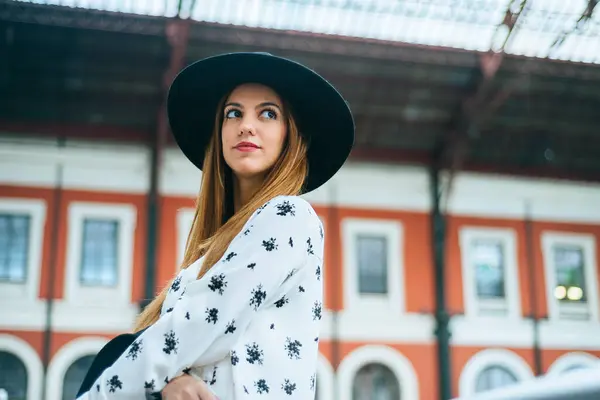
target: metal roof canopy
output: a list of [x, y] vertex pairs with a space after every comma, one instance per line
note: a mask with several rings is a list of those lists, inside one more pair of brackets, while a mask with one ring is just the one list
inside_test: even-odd
[[[518, 31], [522, 18], [533, 18], [519, 2], [514, 2], [503, 12], [500, 27], [505, 39], [498, 41], [501, 52], [477, 51], [369, 38], [349, 37], [306, 32], [244, 27], [152, 16], [0, 0], [0, 20], [5, 27], [0, 52], [7, 55], [0, 63], [3, 78], [0, 84], [0, 128], [4, 131], [18, 131], [143, 141], [151, 141], [157, 129], [157, 114], [162, 107], [165, 87], [178, 66], [215, 53], [244, 50], [267, 51], [295, 59], [317, 70], [336, 85], [349, 101], [357, 121], [357, 142], [354, 158], [382, 161], [430, 163], [441, 156], [445, 165], [458, 168], [600, 181], [600, 63], [600, 47], [588, 51], [589, 64], [510, 54], [507, 49], [522, 35], [530, 34], [532, 27]], [[571, 22], [572, 27], [581, 27], [580, 41], [598, 31], [598, 11], [589, 6], [583, 10], [585, 25]], [[562, 34], [565, 24], [557, 24], [560, 28], [554, 40], [553, 54], [558, 57], [571, 36]], [[172, 52], [182, 31], [188, 36], [178, 63], [173, 63]], [[483, 7], [501, 0], [478, 1]], [[292, 5], [306, 2], [287, 0]], [[240, 4], [235, 0], [229, 0], [228, 5]]]

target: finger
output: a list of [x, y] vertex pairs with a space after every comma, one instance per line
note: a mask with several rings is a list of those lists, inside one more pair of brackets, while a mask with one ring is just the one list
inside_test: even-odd
[[199, 381], [196, 386], [197, 390], [197, 392], [200, 396], [200, 400], [218, 400], [218, 398], [214, 395], [205, 382], [201, 381]]

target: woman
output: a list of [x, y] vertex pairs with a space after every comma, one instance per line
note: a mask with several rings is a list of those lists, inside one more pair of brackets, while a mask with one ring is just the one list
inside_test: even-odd
[[[189, 66], [176, 77], [169, 91], [168, 114], [173, 134], [183, 152], [203, 173], [194, 221], [188, 238], [182, 270], [140, 315], [133, 341], [119, 356], [102, 366], [102, 373], [80, 399], [127, 399], [171, 397], [173, 393], [192, 393], [191, 398], [207, 400], [213, 395], [222, 400], [288, 397], [302, 399], [314, 398], [319, 327], [322, 309], [323, 228], [310, 204], [298, 196], [318, 188], [337, 172], [348, 156], [354, 142], [354, 124], [349, 108], [339, 93], [319, 75], [300, 64], [264, 53], [234, 53], [204, 59]], [[192, 390], [190, 377], [196, 377], [200, 385]]]

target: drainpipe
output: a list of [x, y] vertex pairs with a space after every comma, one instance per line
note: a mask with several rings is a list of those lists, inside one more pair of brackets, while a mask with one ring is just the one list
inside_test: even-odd
[[542, 375], [542, 368], [541, 353], [539, 337], [539, 323], [537, 299], [537, 292], [535, 282], [535, 255], [533, 233], [533, 224], [531, 218], [531, 209], [530, 202], [526, 200], [525, 207], [525, 224], [526, 244], [527, 268], [529, 284], [528, 286], [529, 296], [531, 307], [531, 317], [533, 328], [533, 339], [534, 372], [536, 376]]
[[51, 242], [48, 256], [49, 262], [48, 269], [48, 276], [46, 282], [46, 290], [47, 296], [46, 303], [46, 307], [42, 349], [43, 376], [42, 399], [46, 400], [47, 396], [48, 367], [50, 362], [52, 341], [52, 325], [53, 309], [55, 293], [54, 287], [57, 267], [57, 253], [59, 242], [59, 234], [61, 218], [61, 211], [63, 191], [63, 157], [62, 150], [65, 146], [65, 137], [57, 137], [57, 144], [59, 157], [56, 173], [56, 184], [53, 196], [53, 207], [51, 212], [52, 218], [52, 227], [50, 237]]
[[436, 325], [435, 334], [437, 341], [438, 371], [439, 381], [439, 395], [441, 400], [448, 400], [452, 398], [452, 389], [450, 359], [450, 342], [449, 321], [450, 317], [447, 310], [446, 297], [445, 260], [446, 234], [446, 219], [440, 208], [441, 199], [440, 170], [438, 163], [434, 163], [430, 171], [430, 181], [432, 201], [431, 221], [432, 235], [432, 243], [434, 267], [435, 293], [435, 317]]

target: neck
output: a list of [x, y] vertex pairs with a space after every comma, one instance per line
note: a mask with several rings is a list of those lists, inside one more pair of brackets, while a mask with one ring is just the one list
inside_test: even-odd
[[259, 189], [262, 183], [262, 179], [258, 177], [247, 179], [246, 178], [242, 179], [235, 177], [233, 181], [234, 210], [236, 212], [251, 199], [254, 195]]

